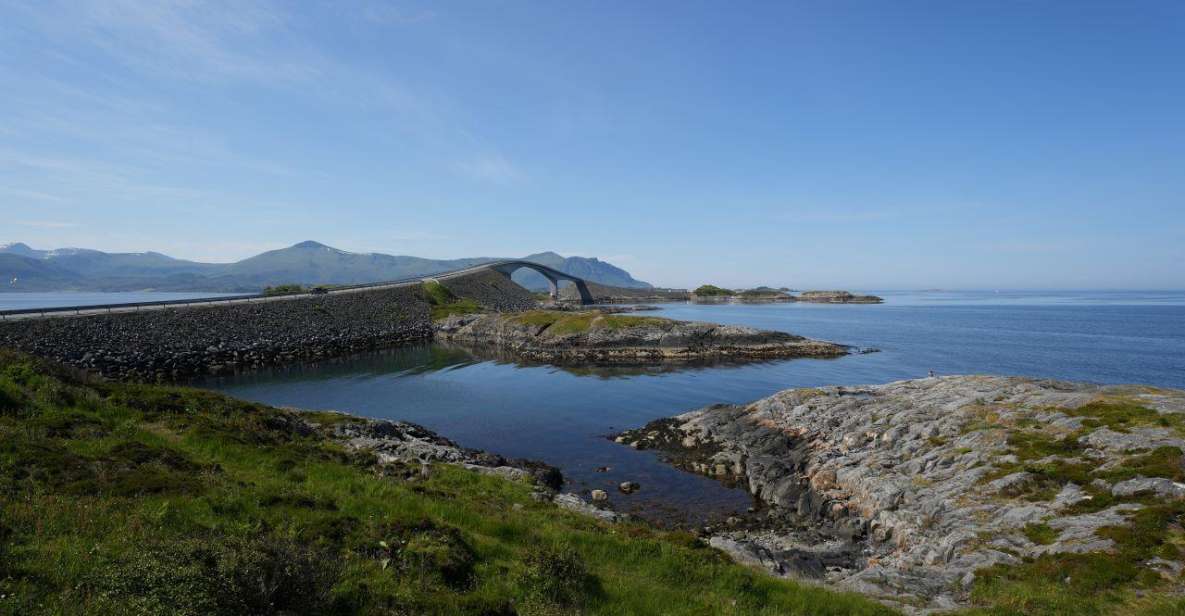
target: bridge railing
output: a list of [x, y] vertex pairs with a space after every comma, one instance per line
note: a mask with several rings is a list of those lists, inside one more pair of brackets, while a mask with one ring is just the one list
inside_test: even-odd
[[238, 295], [196, 298], [181, 300], [163, 300], [155, 301], [83, 305], [73, 306], [43, 307], [37, 308], [0, 310], [0, 319], [18, 315], [30, 315], [92, 311], [136, 310], [140, 308], [178, 305], [224, 303], [247, 301], [267, 297], [260, 294], [249, 294], [245, 295]]
[[[0, 320], [13, 316], [42, 315], [67, 313], [133, 311], [143, 308], [156, 308], [172, 306], [210, 305], [249, 302], [256, 300], [263, 301], [273, 301], [301, 297], [319, 296], [323, 293], [307, 291], [281, 295], [266, 295], [262, 293], [232, 295], [170, 300], [66, 306], [0, 310]], [[421, 281], [424, 276], [389, 281], [336, 286], [327, 289], [326, 294], [334, 294], [347, 291], [414, 283]]]

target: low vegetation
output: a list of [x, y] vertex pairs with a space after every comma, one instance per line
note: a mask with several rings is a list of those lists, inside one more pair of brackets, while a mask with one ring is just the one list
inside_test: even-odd
[[[1124, 433], [1139, 425], [1179, 429], [1180, 418], [1123, 400], [1104, 400], [1071, 409], [1057, 408], [1057, 412], [1083, 419], [1081, 429], [1064, 433], [1050, 432], [1025, 419], [1006, 426], [985, 410], [974, 423], [974, 429], [1005, 429], [1008, 451], [1017, 461], [998, 465], [985, 482], [1023, 471], [1032, 478], [1001, 496], [1036, 501], [1050, 501], [1069, 483], [1081, 487], [1088, 497], [1060, 513], [1068, 516], [1093, 514], [1124, 503], [1139, 507], [1128, 514], [1124, 524], [1099, 528], [1095, 534], [1114, 543], [1112, 549], [1082, 553], [1047, 553], [1011, 566], [999, 565], [978, 572], [972, 598], [978, 604], [989, 606], [970, 611], [974, 614], [1136, 614], [1148, 616], [1185, 613], [1180, 572], [1157, 568], [1157, 563], [1179, 562], [1185, 558], [1185, 501], [1143, 494], [1121, 497], [1113, 495], [1109, 484], [1137, 477], [1161, 477], [1180, 482], [1185, 479], [1185, 453], [1175, 446], [1125, 452], [1119, 462], [1103, 466], [1088, 457], [1080, 438], [1101, 427]], [[1039, 546], [1056, 543], [1062, 532], [1045, 522], [1028, 524], [1023, 530], [1026, 539]]]
[[[1185, 517], [1185, 502], [1143, 499], [1144, 508], [1134, 513], [1129, 525], [1108, 527], [1099, 530], [1098, 534], [1115, 542], [1114, 550], [1078, 554], [1072, 553], [1046, 554], [1014, 566], [996, 566], [979, 572], [972, 596], [978, 602], [993, 606], [971, 612], [975, 614], [1078, 614], [1086, 615], [1125, 614], [1150, 616], [1185, 613], [1185, 597], [1169, 595], [1152, 596], [1148, 592], [1171, 583], [1152, 564], [1158, 559], [1180, 560], [1185, 537], [1180, 524]], [[1025, 533], [1036, 544], [1050, 543], [1057, 537], [1056, 532], [1041, 523], [1026, 528]]]
[[667, 318], [608, 314], [595, 310], [587, 311], [559, 311], [537, 310], [520, 313], [510, 317], [517, 323], [541, 327], [546, 327], [545, 334], [554, 336], [580, 334], [598, 328], [617, 330], [638, 327], [654, 326], [665, 327], [673, 322]]
[[284, 284], [282, 285], [268, 286], [263, 290], [262, 295], [268, 297], [277, 296], [292, 295], [308, 293], [326, 293], [342, 285], [326, 285], [304, 286], [297, 284]]
[[431, 308], [431, 316], [434, 321], [444, 319], [451, 316], [483, 312], [483, 308], [474, 299], [457, 297], [449, 289], [439, 282], [434, 280], [428, 280], [421, 285]]
[[262, 295], [270, 297], [275, 296], [289, 295], [305, 293], [306, 289], [302, 285], [296, 284], [281, 284], [283, 285], [268, 286], [263, 290]]
[[738, 295], [743, 298], [767, 298], [786, 297], [788, 294], [786, 289], [777, 289], [766, 286], [762, 286], [751, 289], [747, 289], [739, 292]]
[[733, 290], [725, 289], [714, 285], [707, 284], [699, 286], [693, 291], [694, 295], [703, 297], [718, 296], [731, 296], [735, 294]]
[[1106, 427], [1117, 432], [1128, 432], [1131, 428], [1144, 425], [1148, 426], [1171, 427], [1179, 429], [1185, 426], [1185, 418], [1158, 413], [1154, 410], [1129, 401], [1112, 400], [1093, 402], [1075, 409], [1061, 411], [1073, 416], [1084, 418], [1083, 425], [1088, 428]]
[[531, 499], [531, 486], [441, 465], [423, 474], [418, 467], [378, 463], [373, 455], [346, 450], [330, 436], [330, 426], [347, 418], [329, 413], [294, 413], [195, 389], [92, 381], [79, 373], [0, 350], [0, 614], [738, 614], [867, 615], [892, 613], [869, 599], [770, 578], [737, 565], [688, 534], [661, 532], [639, 525], [607, 525]]

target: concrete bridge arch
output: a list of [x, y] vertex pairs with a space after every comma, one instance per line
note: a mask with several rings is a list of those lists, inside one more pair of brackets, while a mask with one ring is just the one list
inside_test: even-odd
[[552, 268], [534, 262], [514, 260], [516, 261], [505, 261], [489, 264], [488, 268], [510, 278], [514, 272], [524, 267], [535, 271], [547, 279], [549, 286], [549, 295], [554, 300], [559, 300], [559, 281], [571, 281], [577, 290], [582, 304], [590, 304], [594, 303], [593, 297], [588, 287], [583, 279], [573, 276]]

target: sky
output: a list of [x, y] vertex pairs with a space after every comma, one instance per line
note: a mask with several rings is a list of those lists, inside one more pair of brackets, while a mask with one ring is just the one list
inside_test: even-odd
[[234, 2], [87, 0], [0, 0], [0, 242], [134, 252], [152, 250], [182, 258], [224, 262], [309, 239], [347, 250], [433, 257], [517, 256], [545, 250], [605, 259], [654, 284], [681, 287], [698, 285], [884, 288], [1185, 288], [1185, 2], [993, 1], [561, 2]]

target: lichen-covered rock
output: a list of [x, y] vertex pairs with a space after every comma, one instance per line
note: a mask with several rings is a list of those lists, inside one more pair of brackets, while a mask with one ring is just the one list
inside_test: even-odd
[[736, 326], [612, 314], [592, 310], [588, 311], [536, 311], [514, 314], [490, 314], [455, 316], [437, 323], [436, 330], [439, 339], [463, 344], [494, 348], [524, 360], [557, 363], [642, 363], [718, 359], [757, 359], [795, 357], [835, 357], [848, 353], [848, 347], [786, 333]]
[[[809, 578], [899, 601], [904, 610], [926, 612], [968, 604], [970, 588], [981, 571], [994, 565], [1012, 565], [1044, 555], [1097, 552], [1115, 549], [1114, 535], [1100, 530], [1128, 525], [1149, 497], [1168, 500], [1185, 497], [1185, 392], [1131, 387], [1112, 387], [1019, 378], [962, 376], [924, 379], [871, 386], [787, 390], [748, 405], [719, 405], [658, 421], [615, 437], [622, 444], [660, 450], [676, 466], [746, 486], [770, 508], [734, 528], [711, 528], [712, 543], [743, 560], [783, 575]], [[1164, 555], [1163, 571], [1179, 570], [1183, 559]]]

